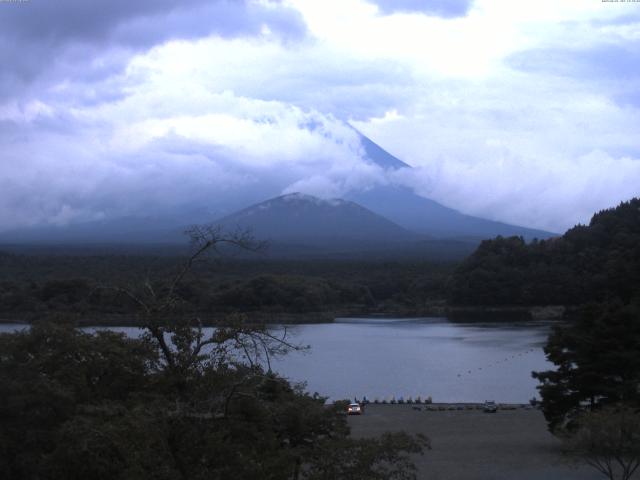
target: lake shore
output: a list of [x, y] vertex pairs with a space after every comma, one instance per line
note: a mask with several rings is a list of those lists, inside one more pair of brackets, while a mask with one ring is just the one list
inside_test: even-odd
[[590, 467], [570, 464], [562, 454], [559, 441], [548, 432], [542, 412], [536, 409], [517, 408], [512, 410], [500, 410], [496, 413], [486, 413], [481, 410], [427, 410], [425, 405], [377, 405], [369, 404], [363, 416], [349, 416], [349, 423], [354, 437], [367, 437], [376, 436], [386, 431], [402, 430], [413, 434], [422, 433], [431, 439], [432, 449], [415, 458], [419, 479], [440, 480], [531, 480], [596, 480], [603, 477]]
[[[274, 324], [297, 325], [327, 323], [332, 323], [338, 318], [446, 318], [450, 321], [468, 323], [490, 321], [494, 322], [505, 321], [560, 320], [573, 309], [562, 306], [450, 306], [441, 304], [423, 308], [413, 308], [367, 311], [357, 308], [338, 310], [303, 312], [280, 312], [258, 311], [240, 312], [253, 324]], [[10, 324], [17, 323], [28, 324], [48, 316], [64, 317], [66, 315], [73, 319], [80, 327], [102, 326], [107, 327], [137, 327], [142, 325], [140, 318], [133, 314], [94, 313], [62, 312], [18, 312], [10, 318], [0, 318], [0, 324]], [[214, 326], [224, 324], [229, 315], [234, 315], [234, 312], [200, 312], [190, 315], [194, 318], [199, 318], [203, 326]]]
[[[139, 316], [128, 314], [106, 314], [94, 313], [83, 315], [76, 313], [66, 313], [62, 312], [54, 315], [48, 314], [17, 314], [10, 318], [0, 318], [0, 324], [23, 324], [27, 325], [47, 317], [62, 318], [69, 317], [78, 327], [141, 327], [143, 323]], [[257, 324], [302, 325], [307, 324], [332, 323], [341, 314], [334, 312], [279, 313], [263, 312], [248, 312], [240, 314], [246, 316], [249, 323]], [[235, 314], [229, 313], [222, 313], [208, 314], [192, 314], [188, 318], [198, 318], [204, 327], [218, 326], [228, 323], [228, 317]], [[177, 314], [176, 318], [181, 317]]]

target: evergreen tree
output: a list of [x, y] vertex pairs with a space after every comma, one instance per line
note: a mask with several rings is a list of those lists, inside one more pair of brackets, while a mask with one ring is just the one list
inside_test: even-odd
[[614, 304], [596, 304], [584, 307], [576, 320], [569, 325], [556, 327], [550, 337], [545, 350], [548, 360], [556, 365], [557, 369], [543, 372], [534, 372], [533, 376], [542, 382], [538, 388], [542, 397], [542, 407], [551, 430], [572, 427], [576, 418], [585, 410], [594, 410], [604, 405], [621, 403], [640, 406], [640, 309], [637, 304]]

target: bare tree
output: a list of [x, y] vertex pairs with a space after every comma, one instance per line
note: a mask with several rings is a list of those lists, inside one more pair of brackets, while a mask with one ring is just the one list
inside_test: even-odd
[[263, 325], [249, 323], [244, 315], [231, 315], [208, 335], [204, 333], [201, 319], [197, 317], [187, 318], [176, 313], [183, 301], [179, 293], [179, 288], [187, 276], [197, 264], [217, 255], [232, 253], [236, 251], [260, 253], [266, 248], [266, 243], [255, 240], [250, 231], [240, 230], [229, 233], [215, 225], [198, 225], [190, 228], [185, 232], [190, 239], [191, 251], [173, 276], [163, 282], [154, 281], [147, 276], [140, 284], [124, 287], [111, 287], [137, 304], [141, 326], [146, 330], [148, 339], [156, 344], [161, 354], [162, 363], [167, 369], [176, 371], [183, 375], [200, 364], [204, 357], [228, 360], [232, 352], [242, 354], [245, 362], [252, 367], [264, 360], [271, 371], [271, 356], [303, 348], [288, 341], [286, 327], [279, 336], [271, 332]]
[[564, 434], [563, 439], [568, 453], [585, 462], [596, 469], [611, 480], [629, 480], [640, 465], [640, 412], [636, 409], [621, 405], [606, 407], [601, 410], [588, 412], [580, 417], [578, 427], [576, 431]]

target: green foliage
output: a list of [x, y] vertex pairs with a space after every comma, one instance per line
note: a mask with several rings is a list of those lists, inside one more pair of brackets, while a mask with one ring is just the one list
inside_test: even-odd
[[0, 443], [2, 447], [2, 469], [11, 473], [7, 478], [34, 478], [48, 470], [48, 462], [44, 455], [52, 452], [59, 441], [57, 431], [76, 416], [80, 407], [89, 403], [128, 402], [134, 394], [144, 391], [147, 384], [146, 370], [157, 361], [154, 352], [146, 345], [111, 332], [101, 332], [93, 336], [78, 331], [67, 325], [35, 324], [31, 330], [10, 335], [0, 335], [0, 423], [3, 427], [0, 433]]
[[533, 376], [542, 383], [538, 388], [541, 394], [544, 414], [552, 431], [572, 426], [585, 409], [596, 409], [603, 405], [622, 403], [640, 406], [640, 307], [634, 304], [626, 305], [615, 303], [586, 306], [573, 323], [555, 328], [545, 348], [546, 357], [556, 365], [557, 369], [543, 372], [534, 372]]
[[[278, 350], [270, 333], [237, 325], [219, 329], [208, 339], [196, 328], [166, 325], [161, 332], [172, 340], [169, 358], [151, 333], [134, 340], [112, 332], [84, 333], [67, 324], [35, 324], [27, 331], [0, 336], [0, 477], [16, 479], [140, 479], [147, 478], [170, 479], [251, 479], [324, 478], [316, 476], [329, 462], [336, 471], [350, 472], [345, 478], [411, 478], [412, 465], [405, 454], [421, 452], [421, 440], [403, 436], [364, 441], [349, 439], [347, 423], [339, 405], [327, 408], [322, 397], [312, 396], [259, 366], [258, 351], [245, 350], [252, 362], [238, 362], [236, 353], [245, 345], [257, 342], [272, 354]], [[337, 446], [353, 452], [355, 456], [342, 455]], [[381, 473], [367, 477], [372, 472], [400, 472], [387, 477]]]
[[301, 311], [316, 311], [321, 310], [327, 306], [336, 306], [344, 304], [372, 304], [373, 300], [368, 290], [364, 287], [343, 285], [337, 282], [301, 276], [277, 275], [261, 275], [245, 281], [239, 281], [217, 293], [212, 300], [212, 305], [224, 305], [231, 308], [278, 309], [286, 308]]
[[547, 305], [554, 304], [577, 305], [590, 301], [602, 301], [615, 296], [627, 302], [635, 296], [640, 288], [640, 199], [636, 198], [613, 209], [605, 210], [594, 215], [589, 226], [577, 226], [567, 231], [562, 237], [526, 243], [521, 237], [499, 238], [483, 241], [476, 251], [457, 268], [449, 284], [449, 301], [456, 305]]
[[[210, 264], [196, 263], [176, 288], [182, 310], [200, 318], [221, 317], [230, 312], [291, 313], [388, 311], [393, 312], [423, 308], [442, 301], [446, 294], [445, 285], [452, 268], [450, 264], [434, 264], [425, 262], [325, 261], [268, 261], [257, 258], [249, 260], [223, 260], [218, 263], [219, 268], [212, 269]], [[154, 256], [150, 254], [144, 255], [57, 256], [0, 254], [0, 316], [11, 319], [36, 318], [54, 314], [77, 315], [89, 321], [108, 321], [112, 318], [130, 321], [137, 311], [136, 303], [121, 292], [104, 286], [115, 285], [132, 286], [144, 284], [149, 279], [154, 279], [150, 284], [155, 289], [161, 288], [163, 279], [175, 277], [178, 256]]]

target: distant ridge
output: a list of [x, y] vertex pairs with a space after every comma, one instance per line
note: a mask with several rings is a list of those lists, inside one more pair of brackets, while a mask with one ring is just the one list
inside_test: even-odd
[[368, 259], [418, 258], [442, 261], [458, 260], [471, 253], [476, 246], [476, 242], [434, 239], [408, 230], [354, 202], [342, 199], [324, 199], [299, 193], [292, 193], [267, 200], [215, 221], [228, 231], [250, 229], [256, 238], [270, 242], [266, 254], [270, 257]]
[[243, 209], [214, 222], [228, 229], [251, 229], [256, 237], [272, 241], [326, 246], [331, 244], [335, 246], [348, 244], [371, 245], [412, 240], [418, 240], [420, 236], [401, 227], [389, 220], [353, 202], [341, 199], [321, 199], [314, 196], [298, 193], [292, 193], [267, 200]]
[[[406, 229], [419, 233], [439, 238], [457, 238], [477, 241], [498, 236], [521, 236], [527, 240], [535, 238], [542, 239], [553, 237], [558, 234], [541, 230], [518, 226], [464, 214], [454, 209], [445, 206], [431, 199], [417, 195], [410, 188], [397, 185], [379, 185], [365, 191], [351, 192], [345, 197], [391, 220]], [[365, 136], [358, 132], [362, 144], [369, 159], [374, 163], [386, 169], [413, 168], [398, 159]]]
[[[265, 182], [237, 192], [237, 195], [217, 198], [214, 191], [209, 201], [199, 200], [160, 211], [132, 216], [111, 217], [93, 221], [71, 223], [67, 225], [41, 225], [0, 232], [0, 245], [184, 245], [187, 239], [182, 233], [188, 225], [210, 223], [217, 217], [226, 225], [247, 225], [245, 216], [256, 208], [280, 210], [281, 218], [271, 217], [265, 214], [256, 217], [254, 228], [257, 236], [291, 243], [336, 248], [348, 248], [352, 251], [382, 246], [385, 242], [392, 244], [421, 241], [439, 241], [441, 245], [455, 241], [466, 243], [458, 252], [468, 252], [467, 244], [498, 236], [522, 236], [525, 240], [550, 238], [557, 235], [550, 232], [512, 225], [468, 215], [416, 194], [408, 187], [392, 184], [375, 186], [363, 191], [350, 191], [343, 199], [325, 200], [300, 194], [276, 196], [287, 188], [287, 184]], [[412, 168], [354, 129], [359, 137], [366, 161], [391, 171]], [[244, 208], [248, 204], [275, 196], [270, 200]], [[294, 213], [294, 203], [299, 213]]]

